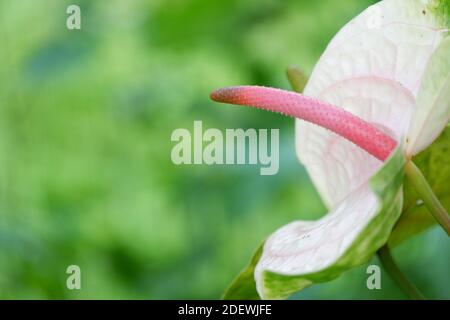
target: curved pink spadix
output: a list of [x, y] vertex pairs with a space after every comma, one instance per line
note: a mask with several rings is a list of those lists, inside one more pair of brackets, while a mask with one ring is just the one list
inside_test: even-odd
[[352, 142], [372, 155], [382, 161], [386, 160], [397, 144], [395, 140], [369, 123], [354, 115], [340, 108], [313, 98], [307, 97], [300, 94], [279, 89], [256, 86], [239, 86], [219, 89], [210, 94], [211, 99], [218, 102], [240, 105], [250, 106], [280, 113], [307, 121], [328, 129], [333, 132]]

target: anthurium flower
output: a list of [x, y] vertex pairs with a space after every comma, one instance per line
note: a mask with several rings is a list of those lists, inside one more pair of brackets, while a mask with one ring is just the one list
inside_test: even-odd
[[370, 7], [347, 24], [332, 40], [315, 67], [302, 94], [264, 87], [234, 87], [217, 90], [211, 94], [212, 99], [221, 102], [252, 106], [296, 117], [296, 148], [300, 162], [304, 165], [329, 211], [327, 215], [316, 221], [295, 221], [281, 228], [269, 237], [258, 251], [249, 267], [240, 275], [229, 290], [229, 298], [251, 297], [252, 281], [256, 281], [256, 289], [260, 298], [275, 299], [283, 298], [312, 284], [331, 280], [350, 268], [367, 262], [387, 241], [402, 211], [404, 174], [414, 156], [429, 147], [447, 126], [450, 118], [450, 73], [449, 0], [384, 0]]

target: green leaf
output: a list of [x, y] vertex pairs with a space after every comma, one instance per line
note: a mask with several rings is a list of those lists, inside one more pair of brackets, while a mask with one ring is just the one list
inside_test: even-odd
[[256, 289], [256, 283], [254, 277], [254, 270], [256, 265], [259, 260], [262, 253], [263, 248], [263, 244], [261, 244], [255, 253], [248, 266], [243, 269], [239, 274], [233, 281], [229, 287], [226, 290], [222, 297], [223, 300], [258, 300], [260, 299]]
[[[450, 128], [448, 125], [439, 138], [427, 149], [412, 159], [422, 172], [438, 198], [446, 209], [450, 209], [450, 189], [448, 186], [450, 179], [450, 148]], [[434, 225], [435, 221], [416, 193], [406, 181], [404, 187], [404, 205], [402, 214], [395, 227], [389, 240], [389, 244], [391, 247], [399, 244], [406, 239]]]

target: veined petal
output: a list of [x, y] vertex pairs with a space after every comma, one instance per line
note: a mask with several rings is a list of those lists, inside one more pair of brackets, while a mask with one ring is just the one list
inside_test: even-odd
[[[346, 25], [332, 40], [316, 66], [304, 91], [305, 95], [315, 97], [345, 109], [367, 121], [379, 126], [398, 139], [406, 136], [410, 121], [415, 109], [416, 99], [423, 74], [431, 56], [444, 37], [445, 29], [442, 20], [435, 17], [433, 9], [438, 0], [384, 0], [370, 7]], [[355, 146], [334, 134], [298, 119], [296, 135], [298, 157], [305, 166], [312, 180], [328, 208], [333, 208], [371, 177], [380, 167], [381, 163]]]
[[448, 123], [450, 119], [450, 37], [447, 37], [436, 50], [431, 58], [424, 76], [417, 100], [417, 107], [410, 126], [407, 142], [407, 154], [412, 156], [417, 154], [426, 148], [437, 138]]
[[258, 292], [261, 298], [270, 299], [281, 299], [314, 283], [328, 281], [338, 276], [347, 269], [368, 261], [371, 257], [387, 240], [393, 227], [401, 212], [403, 199], [402, 190], [404, 155], [400, 145], [375, 176], [368, 183], [361, 186], [355, 190], [333, 210], [320, 220], [311, 222], [303, 221], [293, 222], [275, 232], [265, 243], [260, 260], [255, 268], [255, 279]]

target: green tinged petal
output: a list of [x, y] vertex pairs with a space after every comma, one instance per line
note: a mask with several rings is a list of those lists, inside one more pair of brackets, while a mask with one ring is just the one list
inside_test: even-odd
[[333, 265], [317, 272], [295, 276], [288, 276], [265, 271], [263, 275], [264, 281], [264, 293], [266, 299], [284, 299], [296, 292], [315, 283], [326, 282], [338, 277], [342, 272], [353, 267], [366, 263], [380, 247], [386, 243], [394, 225], [400, 215], [402, 206], [402, 192], [401, 188], [404, 176], [404, 172], [403, 168], [405, 160], [400, 147], [394, 154], [385, 164], [376, 175], [370, 179], [370, 186], [372, 190], [377, 196], [381, 204], [378, 213], [364, 229], [349, 248]]
[[[332, 280], [348, 269], [367, 262], [380, 247], [385, 244], [401, 212], [402, 206], [402, 185], [404, 174], [403, 168], [405, 160], [400, 147], [396, 151], [375, 176], [370, 179], [370, 188], [377, 195], [380, 204], [378, 212], [366, 226], [346, 252], [332, 265], [322, 270], [313, 273], [294, 276], [288, 276], [266, 271], [263, 272], [263, 283], [264, 299], [283, 299], [300, 290], [313, 284]], [[262, 252], [262, 247], [260, 247], [249, 265], [234, 281], [224, 295], [224, 299], [254, 299], [257, 295], [256, 286], [253, 274], [257, 262]]]
[[429, 9], [441, 23], [444, 26], [450, 27], [450, 0], [431, 0], [428, 6]]

